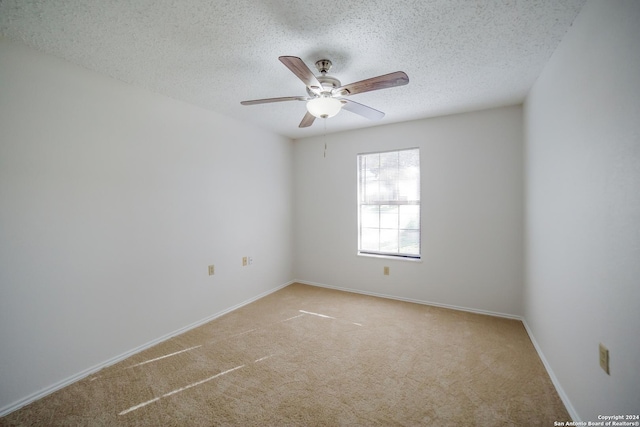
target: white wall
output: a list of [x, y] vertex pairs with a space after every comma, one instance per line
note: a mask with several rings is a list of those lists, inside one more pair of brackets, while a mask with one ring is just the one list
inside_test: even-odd
[[[459, 115], [396, 124], [299, 140], [294, 145], [295, 207], [295, 278], [302, 281], [358, 291], [520, 316], [523, 273], [523, 230], [522, 111], [519, 105]], [[421, 150], [422, 244], [422, 263], [357, 256], [356, 155], [363, 152], [399, 149], [419, 146]], [[383, 266], [390, 266], [390, 276], [383, 276]], [[325, 141], [327, 145], [327, 157], [323, 156]]]
[[[0, 410], [36, 392], [137, 347], [287, 283], [291, 278], [292, 142], [219, 115], [118, 82], [29, 49], [0, 39]], [[254, 256], [254, 266], [241, 268], [241, 256]], [[207, 276], [207, 264], [216, 264], [215, 276]]]
[[[593, 1], [587, 3], [528, 96], [525, 106], [526, 140], [526, 259], [525, 318], [546, 359], [567, 396], [573, 411], [584, 421], [598, 421], [597, 415], [637, 414], [640, 410], [640, 1]], [[604, 343], [610, 350], [611, 376], [599, 368], [598, 343]]]

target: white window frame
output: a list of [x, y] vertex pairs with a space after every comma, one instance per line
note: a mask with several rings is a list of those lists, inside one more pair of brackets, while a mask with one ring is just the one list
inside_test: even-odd
[[[396, 259], [421, 260], [421, 220], [420, 167], [420, 151], [418, 147], [409, 148], [365, 153], [358, 153], [356, 162], [357, 176], [358, 255], [380, 257], [388, 257]], [[413, 188], [406, 187], [404, 192], [400, 187], [403, 181], [408, 182], [406, 173], [401, 173], [400, 164], [398, 164], [398, 172], [395, 178], [380, 180], [367, 180], [362, 171], [370, 171], [369, 167], [362, 164], [368, 159], [375, 159], [375, 156], [385, 155], [404, 152], [405, 151], [417, 151], [418, 164], [417, 171], [413, 170]], [[402, 206], [417, 206], [417, 219], [414, 213], [411, 228], [401, 228], [401, 212]], [[383, 226], [383, 208], [393, 211], [396, 205], [397, 228], [387, 228]], [[390, 235], [397, 232], [397, 249], [389, 250], [389, 246], [383, 248], [383, 231]], [[374, 196], [383, 200], [373, 200], [366, 193], [368, 187], [376, 183], [386, 182], [387, 197], [383, 196], [384, 191], [379, 186], [377, 192], [373, 191]], [[403, 231], [407, 236], [412, 235], [413, 239], [405, 240], [413, 243], [417, 237], [417, 252], [415, 243], [405, 247], [408, 251], [403, 251], [402, 240]], [[363, 240], [363, 232], [375, 237], [376, 228], [378, 232], [378, 248], [374, 249], [371, 242], [365, 236]], [[371, 217], [375, 219], [376, 205], [379, 217], [377, 227], [371, 223]], [[384, 170], [388, 173], [387, 178], [393, 173], [391, 168]], [[388, 192], [390, 182], [396, 187]], [[387, 218], [392, 218], [392, 223], [395, 219], [393, 214]]]

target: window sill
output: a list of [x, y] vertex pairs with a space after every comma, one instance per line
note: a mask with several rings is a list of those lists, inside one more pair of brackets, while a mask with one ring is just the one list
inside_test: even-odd
[[372, 258], [376, 258], [383, 259], [400, 261], [415, 262], [422, 262], [422, 258], [415, 258], [399, 256], [387, 255], [374, 254], [357, 252], [357, 256]]

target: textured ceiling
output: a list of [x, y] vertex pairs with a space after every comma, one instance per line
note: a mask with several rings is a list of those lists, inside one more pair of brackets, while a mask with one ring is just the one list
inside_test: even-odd
[[[338, 131], [512, 104], [521, 102], [582, 7], [584, 0], [430, 0], [325, 0], [313, 2], [300, 0], [134, 0], [0, 0], [0, 33], [7, 38], [20, 41], [69, 61], [129, 83], [236, 118], [293, 138], [323, 134]], [[317, 120], [311, 128], [299, 129], [298, 125], [306, 110], [303, 102], [286, 102], [248, 106], [241, 106], [239, 101], [260, 98], [306, 95], [304, 84], [277, 59], [282, 55], [299, 56], [315, 72], [314, 61], [328, 57], [334, 64], [330, 73], [345, 84], [396, 71], [406, 71], [411, 81], [405, 86], [354, 95], [350, 99], [386, 112], [382, 121], [373, 122], [345, 110], [327, 121]]]

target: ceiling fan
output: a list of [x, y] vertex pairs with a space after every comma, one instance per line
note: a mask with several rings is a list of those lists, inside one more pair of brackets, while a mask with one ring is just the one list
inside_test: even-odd
[[327, 118], [335, 116], [340, 110], [344, 109], [372, 120], [378, 120], [384, 117], [384, 113], [346, 98], [351, 95], [408, 84], [409, 79], [405, 72], [399, 71], [344, 85], [336, 78], [327, 74], [333, 64], [327, 59], [321, 59], [314, 63], [321, 75], [316, 77], [300, 58], [293, 56], [280, 56], [279, 60], [305, 84], [308, 96], [295, 96], [250, 100], [241, 102], [242, 105], [250, 105], [288, 101], [306, 101], [307, 111], [299, 125], [300, 129], [311, 126], [316, 118]]

